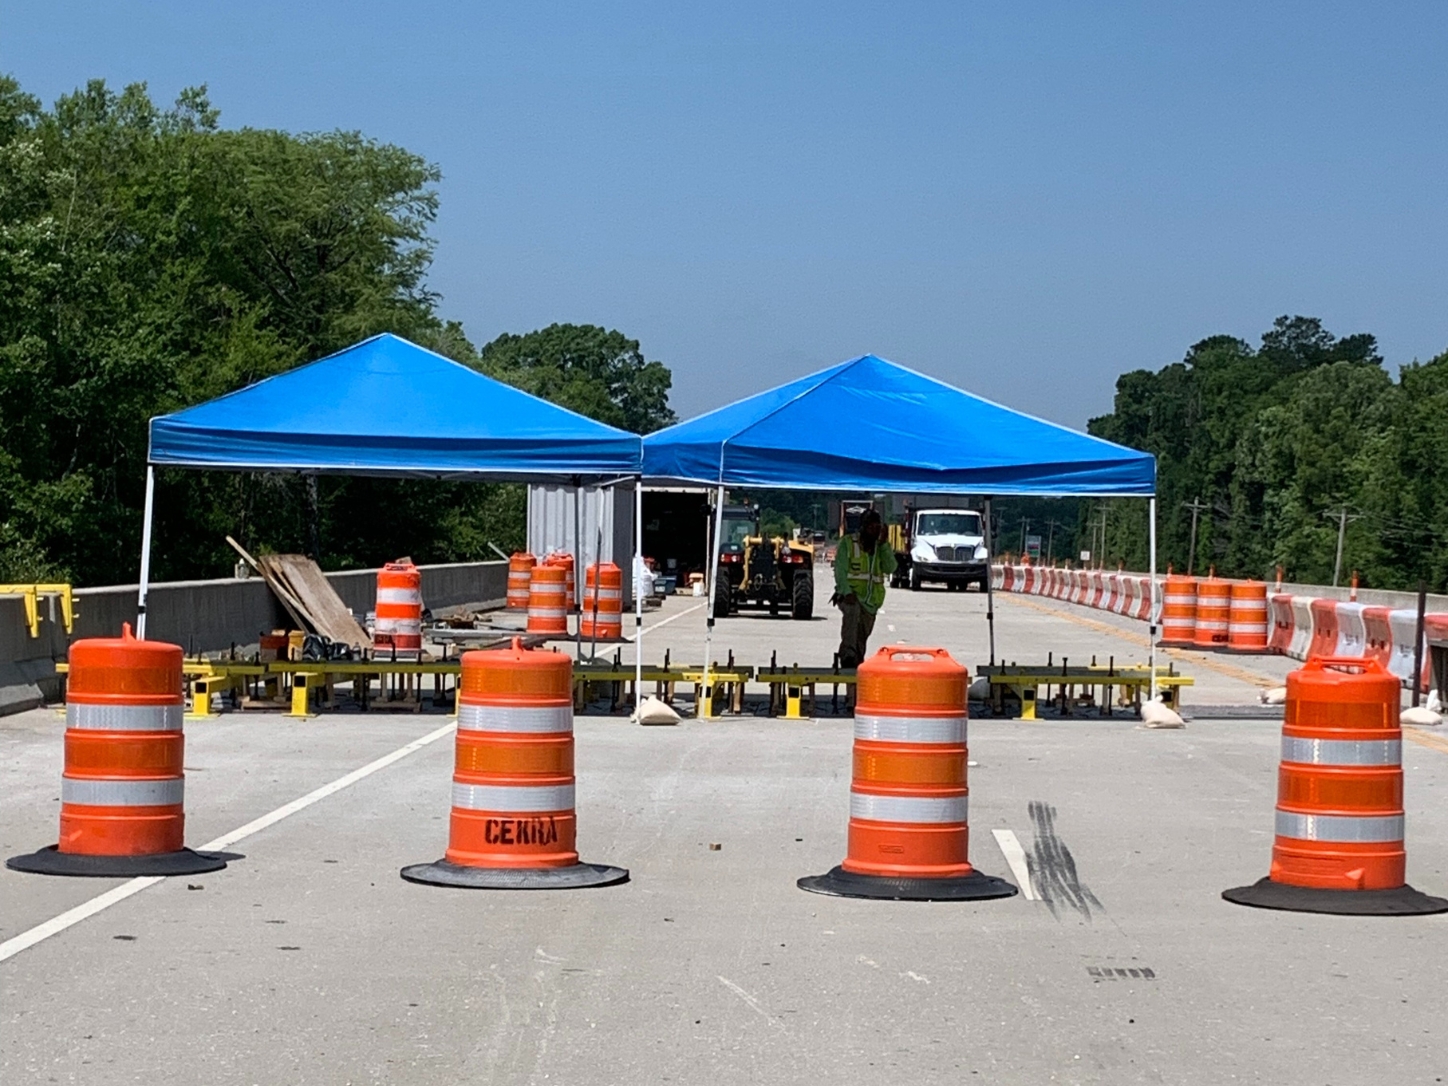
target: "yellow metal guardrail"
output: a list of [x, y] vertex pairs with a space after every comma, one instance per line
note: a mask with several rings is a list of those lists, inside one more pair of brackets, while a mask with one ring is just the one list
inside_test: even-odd
[[[31, 638], [38, 638], [40, 633], [39, 599], [43, 596], [53, 600], [59, 598], [63, 622], [67, 635], [72, 632], [75, 612], [72, 585], [56, 583], [31, 583], [27, 584], [0, 584], [0, 595], [21, 595], [24, 600], [27, 624]], [[53, 607], [50, 621], [55, 621]]]

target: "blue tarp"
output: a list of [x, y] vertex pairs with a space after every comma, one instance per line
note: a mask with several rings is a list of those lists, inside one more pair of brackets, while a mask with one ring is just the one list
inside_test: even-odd
[[1154, 491], [1155, 458], [1001, 406], [872, 355], [865, 355], [644, 437], [644, 472], [647, 479], [745, 486], [860, 491], [902, 491], [1026, 495], [1150, 496]]
[[327, 357], [198, 406], [151, 420], [149, 460], [155, 465], [224, 470], [296, 471], [361, 475], [448, 478], [480, 477], [521, 480], [600, 478], [639, 474], [640, 438], [536, 398], [396, 336], [384, 333]]

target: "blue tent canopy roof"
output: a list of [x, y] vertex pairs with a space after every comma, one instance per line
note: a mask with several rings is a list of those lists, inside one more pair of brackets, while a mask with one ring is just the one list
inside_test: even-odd
[[197, 406], [151, 420], [149, 461], [154, 465], [223, 470], [292, 471], [407, 477], [560, 480], [638, 475], [640, 468], [640, 438], [584, 417], [502, 383], [392, 334], [381, 334], [322, 359]]
[[1155, 492], [1154, 457], [1001, 406], [875, 356], [865, 355], [644, 437], [644, 477], [660, 480], [745, 486], [833, 490], [1032, 495], [1148, 496]]

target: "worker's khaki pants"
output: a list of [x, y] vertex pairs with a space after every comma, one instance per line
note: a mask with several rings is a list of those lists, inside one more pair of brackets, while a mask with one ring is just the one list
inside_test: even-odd
[[876, 615], [862, 607], [858, 601], [842, 601], [840, 605], [842, 611], [841, 640], [839, 651], [839, 663], [842, 668], [855, 668], [864, 660], [867, 652], [867, 643], [875, 625]]

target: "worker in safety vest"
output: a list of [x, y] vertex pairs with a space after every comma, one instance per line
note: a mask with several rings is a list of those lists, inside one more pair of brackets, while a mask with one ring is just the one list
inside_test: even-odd
[[897, 566], [894, 550], [882, 540], [883, 526], [879, 513], [872, 509], [863, 513], [858, 534], [844, 536], [837, 551], [834, 566], [836, 593], [833, 600], [842, 610], [841, 641], [838, 659], [841, 667], [855, 668], [865, 658], [868, 640], [873, 630], [877, 614], [885, 599], [886, 582]]

